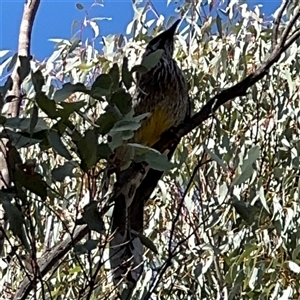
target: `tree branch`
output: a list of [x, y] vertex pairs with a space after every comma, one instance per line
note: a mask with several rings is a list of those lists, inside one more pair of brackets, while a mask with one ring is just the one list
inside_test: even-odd
[[8, 115], [14, 117], [19, 115], [22, 98], [21, 91], [21, 84], [25, 78], [21, 75], [20, 68], [22, 68], [22, 62], [19, 56], [29, 58], [30, 60], [31, 31], [32, 33], [33, 23], [41, 0], [29, 0], [24, 5], [24, 10], [22, 20], [20, 26], [19, 38], [18, 45], [18, 53], [19, 59], [18, 59], [12, 74], [11, 77], [13, 82], [11, 91], [9, 93], [10, 100], [11, 102], [8, 111]]
[[[282, 41], [274, 48], [269, 57], [257, 70], [249, 75], [244, 79], [240, 82], [229, 88], [224, 90], [209, 100], [198, 113], [197, 113], [190, 119], [186, 121], [174, 129], [170, 130], [164, 134], [158, 142], [152, 147], [162, 152], [163, 152], [171, 146], [174, 142], [176, 138], [181, 138], [203, 123], [205, 121], [221, 106], [225, 104], [228, 101], [237, 97], [245, 96], [248, 89], [264, 77], [268, 72], [271, 67], [278, 61], [281, 56], [300, 36], [300, 31], [295, 31], [293, 35], [289, 39]], [[177, 137], [169, 138], [175, 135], [171, 133], [175, 131], [177, 133]], [[299, 13], [297, 16], [300, 17]]]
[[[221, 92], [212, 98], [204, 105], [202, 109], [191, 118], [174, 129], [174, 128], [165, 133], [155, 145], [154, 148], [161, 152], [171, 148], [174, 143], [200, 125], [210, 117], [217, 109], [228, 101], [237, 97], [246, 95], [247, 90], [265, 76], [273, 65], [278, 61], [280, 57], [300, 36], [300, 31], [295, 30], [288, 40], [287, 38], [289, 34], [285, 35], [286, 40], [281, 40], [273, 49], [268, 59], [254, 72], [249, 75], [240, 82], [229, 88]], [[62, 258], [71, 248], [74, 244], [82, 239], [88, 231], [87, 226], [82, 226], [76, 230], [75, 235], [60, 243], [51, 251], [43, 255], [39, 262], [42, 276], [44, 276], [58, 260]], [[26, 278], [21, 285], [14, 298], [14, 300], [25, 299], [32, 288], [32, 284]], [[136, 165], [130, 168], [131, 174], [127, 179], [123, 179], [123, 182], [118, 182], [116, 186], [120, 188], [123, 184], [127, 184], [133, 177], [140, 172], [143, 167], [141, 163], [141, 169]], [[283, 5], [279, 14], [281, 17], [288, 2], [287, 0]], [[275, 38], [278, 34], [278, 26], [277, 29], [275, 27]], [[174, 131], [178, 134], [174, 137]]]
[[[76, 229], [72, 237], [70, 237], [60, 243], [50, 251], [45, 252], [42, 256], [38, 261], [41, 276], [43, 277], [49, 271], [50, 271], [53, 266], [69, 252], [71, 248], [85, 236], [89, 231], [88, 225], [83, 225]], [[34, 286], [34, 281], [26, 278], [21, 283], [19, 288], [14, 296], [13, 300], [25, 300]]]
[[[11, 76], [12, 82], [12, 87], [7, 96], [6, 99], [10, 98], [11, 102], [8, 109], [8, 115], [15, 117], [19, 115], [22, 98], [21, 89], [21, 85], [24, 79], [21, 75], [22, 61], [20, 56], [28, 58], [30, 57], [30, 48], [31, 34], [34, 20], [40, 1], [41, 0], [32, 0], [25, 3], [23, 17], [21, 22], [19, 34], [18, 51], [19, 58], [17, 61], [14, 69]], [[11, 179], [9, 175], [9, 171], [7, 167], [7, 149], [6, 147], [7, 139], [2, 139], [0, 147], [1, 151], [0, 156], [0, 174], [1, 172], [0, 188], [4, 186], [10, 186]], [[4, 215], [4, 211], [2, 207], [0, 207], [0, 227], [4, 230], [6, 229], [7, 223]], [[0, 113], [1, 113], [4, 101], [5, 95], [0, 95]], [[0, 253], [2, 249], [4, 241], [4, 238], [2, 234], [0, 234]]]
[[278, 38], [279, 31], [279, 27], [283, 14], [283, 13], [287, 6], [289, 2], [289, 0], [284, 0], [286, 1], [283, 1], [278, 13], [278, 14], [274, 22], [273, 35], [272, 44], [272, 48], [273, 50], [277, 42]]

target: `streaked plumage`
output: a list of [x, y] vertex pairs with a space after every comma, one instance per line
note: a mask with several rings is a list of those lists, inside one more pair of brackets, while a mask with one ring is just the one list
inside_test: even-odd
[[[146, 48], [143, 58], [159, 49], [163, 49], [164, 51], [160, 60], [156, 66], [146, 73], [138, 76], [137, 81], [137, 88], [134, 97], [134, 106], [135, 114], [138, 115], [150, 112], [151, 116], [144, 120], [141, 126], [136, 132], [131, 142], [142, 144], [151, 147], [157, 142], [162, 134], [172, 127], [177, 126], [190, 114], [190, 105], [188, 95], [188, 86], [182, 72], [173, 58], [174, 44], [174, 35], [179, 22], [177, 20], [171, 27], [150, 41]], [[139, 201], [139, 197], [135, 197], [136, 191], [149, 171], [149, 167], [146, 164], [144, 170], [128, 182], [127, 186], [124, 186], [114, 199], [115, 205], [113, 213], [113, 221], [112, 230], [116, 232], [111, 244], [110, 259], [112, 268], [114, 271], [114, 280], [116, 284], [123, 277], [132, 282], [136, 282], [141, 274], [143, 269], [142, 254], [143, 256], [143, 247], [138, 236], [134, 233], [143, 233], [143, 214], [144, 200]], [[152, 175], [151, 182], [151, 186], [155, 186], [162, 173], [154, 170], [150, 170]], [[120, 182], [125, 181], [130, 175], [130, 168], [120, 173]], [[139, 190], [139, 196], [142, 190]]]

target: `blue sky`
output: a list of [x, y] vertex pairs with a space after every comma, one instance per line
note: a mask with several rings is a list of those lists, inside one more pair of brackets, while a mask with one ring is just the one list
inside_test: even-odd
[[[74, 20], [83, 21], [85, 14], [84, 10], [78, 10], [75, 4], [80, 3], [88, 10], [94, 1], [86, 0], [41, 0], [41, 2], [34, 25], [32, 37], [32, 46], [31, 51], [34, 56], [41, 60], [50, 55], [54, 49], [54, 43], [47, 40], [51, 38], [61, 38], [70, 39], [72, 36], [71, 25]], [[131, 0], [103, 0], [104, 7], [99, 6], [91, 8], [90, 17], [111, 17], [112, 21], [104, 20], [99, 22], [100, 30], [100, 35], [104, 36], [110, 33], [125, 33], [127, 24], [132, 20], [133, 12]], [[24, 0], [0, 0], [0, 50], [6, 49], [15, 52], [17, 49], [17, 45], [20, 21], [22, 16]], [[277, 9], [281, 2], [280, 0], [251, 0], [246, 2], [251, 6], [258, 4], [263, 4], [262, 10], [266, 16], [270, 16]], [[167, 7], [167, 0], [151, 0], [158, 13], [167, 16], [176, 15], [174, 1]]]

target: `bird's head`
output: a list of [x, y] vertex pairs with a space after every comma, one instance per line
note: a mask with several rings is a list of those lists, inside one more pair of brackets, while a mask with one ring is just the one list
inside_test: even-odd
[[164, 55], [171, 57], [173, 56], [174, 48], [174, 36], [178, 25], [180, 21], [181, 20], [177, 20], [170, 28], [164, 31], [149, 42], [146, 48], [145, 54], [146, 56], [160, 49], [164, 50]]

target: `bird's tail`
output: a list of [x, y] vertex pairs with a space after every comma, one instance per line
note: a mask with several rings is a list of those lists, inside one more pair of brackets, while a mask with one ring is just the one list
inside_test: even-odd
[[[130, 212], [130, 208], [128, 208], [124, 205], [125, 201], [122, 199], [116, 199], [113, 215], [113, 221], [114, 235], [110, 243], [110, 261], [113, 272], [113, 279], [116, 286], [123, 279], [130, 282], [136, 283], [143, 271], [143, 246], [138, 236], [134, 230], [132, 230]], [[134, 218], [143, 219], [143, 215], [139, 214], [135, 214]]]
[[110, 262], [113, 275], [114, 284], [118, 285], [122, 279], [135, 284], [138, 280], [143, 271], [143, 246], [138, 235], [143, 231], [143, 220], [144, 202], [133, 203], [136, 191], [147, 174], [149, 167], [145, 164], [141, 169], [141, 164], [139, 164], [139, 168], [133, 166], [122, 172], [118, 181], [115, 186], [115, 196], [110, 200], [114, 202], [114, 207], [112, 219], [112, 227], [113, 237], [110, 243]]

